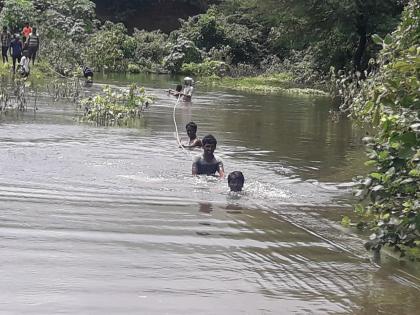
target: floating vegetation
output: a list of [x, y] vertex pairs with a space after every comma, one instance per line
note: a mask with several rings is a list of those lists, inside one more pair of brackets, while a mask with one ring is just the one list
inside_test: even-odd
[[133, 121], [141, 117], [141, 113], [151, 104], [153, 99], [152, 96], [146, 94], [145, 89], [134, 84], [133, 84], [127, 89], [112, 89], [108, 86], [103, 88], [103, 94], [98, 95], [81, 100], [80, 107], [83, 111], [83, 115], [82, 120], [96, 123], [97, 125], [106, 126], [112, 125], [123, 126], [131, 125]]
[[280, 74], [267, 75], [263, 75], [252, 77], [243, 77], [239, 78], [211, 76], [203, 79], [203, 83], [242, 91], [246, 91], [261, 94], [287, 94], [303, 96], [328, 96], [328, 93], [317, 89], [294, 87], [292, 81], [292, 77], [285, 73], [278, 73]]

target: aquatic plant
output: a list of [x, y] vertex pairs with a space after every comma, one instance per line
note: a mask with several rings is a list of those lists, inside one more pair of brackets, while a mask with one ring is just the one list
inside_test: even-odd
[[141, 117], [141, 113], [151, 104], [153, 99], [151, 95], [148, 95], [143, 87], [140, 87], [133, 83], [127, 90], [121, 89], [113, 89], [108, 86], [104, 87], [102, 94], [83, 99], [80, 103], [80, 107], [83, 111], [83, 115], [82, 120], [86, 121], [93, 122], [99, 125], [122, 125], [127, 124], [128, 121]]

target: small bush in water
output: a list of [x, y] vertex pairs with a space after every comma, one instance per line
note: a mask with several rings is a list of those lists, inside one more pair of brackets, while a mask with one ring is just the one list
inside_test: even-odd
[[100, 125], [119, 125], [124, 124], [127, 120], [132, 119], [139, 118], [142, 111], [149, 106], [152, 101], [152, 97], [146, 93], [143, 87], [140, 87], [133, 83], [128, 90], [114, 90], [107, 86], [103, 89], [103, 94], [81, 100], [81, 104], [84, 109], [84, 120], [96, 123]]

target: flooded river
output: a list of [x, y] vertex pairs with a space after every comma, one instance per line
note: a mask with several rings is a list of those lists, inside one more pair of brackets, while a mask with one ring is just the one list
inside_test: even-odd
[[124, 87], [130, 81], [139, 81], [158, 98], [146, 112], [136, 128], [95, 127], [75, 121], [75, 104], [42, 99], [37, 114], [0, 116], [0, 313], [27, 314], [342, 314], [415, 314], [419, 308], [420, 272], [412, 266], [389, 259], [374, 262], [364, 250], [362, 238], [339, 226], [340, 217], [350, 212], [350, 184], [352, 176], [363, 173], [361, 166], [365, 158], [360, 138], [364, 136], [345, 119], [331, 120], [329, 99], [276, 96], [262, 96], [197, 86], [192, 104], [180, 104], [175, 114], [181, 135], [185, 139], [185, 124], [191, 121], [197, 122], [199, 137], [212, 133], [219, 140], [216, 152], [224, 161], [226, 173], [240, 169], [246, 177], [244, 196], [233, 196], [228, 193], [226, 181], [191, 176], [191, 156], [176, 147], [172, 114], [175, 101], [163, 91], [177, 82], [166, 77], [111, 77], [99, 79], [91, 89], [100, 90], [102, 82]]

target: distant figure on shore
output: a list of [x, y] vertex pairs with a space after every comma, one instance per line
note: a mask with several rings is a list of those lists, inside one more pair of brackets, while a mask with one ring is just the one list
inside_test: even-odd
[[184, 103], [185, 102], [191, 102], [194, 89], [193, 84], [193, 79], [190, 77], [185, 77], [184, 80], [184, 84], [185, 86], [182, 94]]
[[30, 64], [29, 53], [27, 49], [24, 49], [22, 53], [22, 57], [20, 62], [19, 73], [24, 77], [28, 77], [30, 73]]
[[195, 157], [193, 160], [192, 169], [192, 175], [202, 175], [215, 176], [217, 171], [220, 178], [224, 178], [224, 168], [222, 160], [214, 155], [215, 148], [216, 150], [217, 141], [214, 136], [210, 135], [206, 135], [202, 140], [203, 150], [203, 154]]
[[29, 55], [29, 59], [32, 60], [32, 64], [34, 65], [37, 51], [38, 51], [39, 45], [39, 38], [37, 34], [37, 30], [35, 26], [32, 30], [32, 32], [29, 36], [26, 41], [26, 44], [28, 48]]
[[235, 172], [231, 172], [228, 176], [228, 185], [230, 189], [231, 192], [241, 192], [244, 185], [244, 181], [245, 181], [243, 173], [239, 171], [233, 171]]
[[29, 22], [26, 22], [24, 25], [24, 27], [22, 31], [23, 41], [25, 44], [29, 36], [32, 32], [33, 31], [31, 27], [29, 26]]
[[184, 148], [189, 148], [200, 147], [203, 145], [202, 144], [201, 140], [197, 137], [196, 132], [197, 134], [197, 125], [193, 122], [189, 122], [186, 126], [186, 131], [189, 138], [189, 140], [188, 145], [183, 145]]
[[86, 83], [93, 83], [93, 70], [90, 68], [86, 66], [83, 69], [83, 76], [85, 77], [86, 81]]
[[1, 44], [2, 48], [2, 57], [3, 63], [8, 62], [8, 50], [10, 46], [11, 38], [11, 34], [8, 32], [7, 27], [8, 26], [4, 26], [1, 34], [0, 35]]
[[175, 90], [171, 89], [167, 92], [171, 95], [176, 96], [174, 97], [178, 97], [182, 94], [182, 90], [183, 88], [181, 84], [179, 84], [177, 85]]
[[23, 44], [21, 40], [20, 39], [19, 34], [16, 34], [13, 40], [11, 41], [10, 46], [10, 54], [12, 58], [13, 66], [13, 73], [15, 73], [16, 69], [16, 62], [17, 60], [18, 64], [20, 63], [22, 56]]

